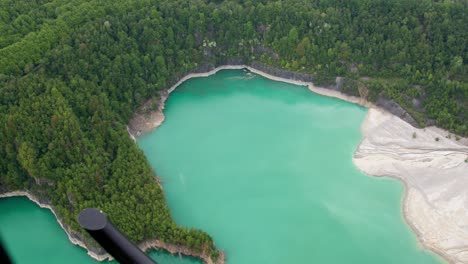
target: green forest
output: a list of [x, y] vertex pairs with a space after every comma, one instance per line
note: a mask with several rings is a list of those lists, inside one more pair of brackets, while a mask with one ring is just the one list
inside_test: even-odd
[[155, 98], [184, 75], [196, 69], [212, 67], [232, 62], [247, 64], [261, 63], [270, 67], [311, 74], [318, 85], [333, 84], [337, 75], [345, 79], [343, 91], [349, 94], [364, 96], [371, 101], [386, 98], [396, 101], [422, 126], [434, 124], [462, 136], [468, 136], [468, 79], [467, 74], [468, 6], [465, 0], [278, 0], [273, 1], [141, 0], [110, 1], [92, 0], [38, 0], [24, 1], [0, 0], [0, 191], [29, 190], [42, 200], [51, 203], [65, 223], [85, 237], [86, 243], [93, 244], [77, 224], [76, 215], [87, 206], [103, 209], [115, 224], [135, 242], [156, 238], [171, 244], [184, 245], [217, 258], [218, 252], [211, 237], [203, 231], [177, 226], [172, 220], [161, 189], [143, 153], [127, 134], [126, 126], [135, 111], [148, 99]]

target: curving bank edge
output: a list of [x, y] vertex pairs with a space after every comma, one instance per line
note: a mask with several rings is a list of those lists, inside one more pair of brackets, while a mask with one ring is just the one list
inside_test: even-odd
[[419, 129], [412, 126], [398, 117], [362, 98], [348, 95], [328, 88], [316, 87], [313, 83], [277, 77], [246, 65], [225, 65], [203, 73], [195, 73], [186, 75], [164, 93], [160, 98], [155, 111], [147, 111], [149, 103], [143, 105], [141, 111], [146, 114], [135, 114], [127, 128], [129, 134], [133, 139], [158, 127], [164, 120], [164, 105], [170, 93], [179, 85], [190, 78], [210, 76], [221, 70], [228, 69], [247, 69], [251, 72], [273, 80], [306, 86], [313, 92], [326, 96], [333, 97], [367, 107], [369, 110], [362, 127], [363, 138], [353, 156], [353, 162], [360, 170], [369, 175], [380, 177], [384, 176], [396, 178], [402, 181], [405, 187], [402, 209], [405, 220], [417, 235], [418, 239], [422, 246], [436, 253], [450, 263], [461, 264], [468, 264], [468, 138], [459, 138], [447, 131], [434, 127]]

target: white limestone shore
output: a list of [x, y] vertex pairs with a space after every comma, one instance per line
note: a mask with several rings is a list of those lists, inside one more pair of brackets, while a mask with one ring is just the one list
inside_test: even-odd
[[444, 130], [434, 127], [418, 129], [362, 98], [351, 96], [329, 89], [317, 87], [312, 83], [287, 79], [271, 75], [245, 65], [225, 65], [205, 73], [188, 74], [168, 90], [168, 94], [161, 101], [157, 110], [149, 114], [138, 116], [146, 121], [133, 130], [137, 130], [137, 136], [150, 131], [162, 124], [164, 117], [163, 111], [165, 101], [171, 92], [182, 83], [190, 78], [210, 76], [220, 70], [229, 69], [247, 69], [254, 73], [273, 80], [307, 86], [312, 92], [358, 104], [369, 108], [366, 119], [362, 126], [363, 139], [354, 154], [353, 159], [355, 165], [366, 174], [379, 177], [384, 176], [393, 177], [401, 180], [405, 186], [405, 193], [402, 208], [405, 220], [417, 235], [418, 239], [422, 246], [431, 250], [439, 255], [449, 262], [457, 264], [468, 264], [468, 161], [468, 139], [462, 138], [455, 140], [455, 134], [449, 138], [445, 137], [451, 134]]
[[363, 139], [355, 153], [353, 160], [357, 167], [369, 175], [394, 177], [403, 181], [406, 187], [403, 208], [405, 218], [408, 223], [417, 234], [419, 240], [423, 246], [434, 251], [450, 262], [459, 264], [468, 263], [468, 162], [468, 148], [467, 139], [463, 138], [457, 141], [453, 134], [448, 138], [449, 133], [435, 127], [430, 127], [423, 129], [417, 129], [397, 117], [376, 108], [370, 108], [365, 121], [362, 127]]

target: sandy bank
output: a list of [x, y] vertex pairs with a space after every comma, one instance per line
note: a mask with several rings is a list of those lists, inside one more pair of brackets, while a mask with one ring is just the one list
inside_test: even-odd
[[457, 141], [453, 135], [448, 139], [449, 132], [433, 127], [422, 129], [415, 128], [398, 118], [379, 109], [371, 108], [362, 127], [363, 139], [354, 155], [354, 163], [365, 173], [376, 176], [388, 176], [400, 179], [406, 183], [406, 196], [403, 209], [407, 221], [416, 232], [422, 245], [437, 252], [452, 263], [468, 263], [468, 163], [464, 160], [468, 159], [468, 149], [467, 140], [463, 138]]

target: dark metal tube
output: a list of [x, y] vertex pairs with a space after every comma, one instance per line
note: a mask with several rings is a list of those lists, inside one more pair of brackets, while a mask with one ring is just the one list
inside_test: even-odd
[[158, 264], [151, 259], [132, 243], [116, 228], [112, 224], [109, 220], [100, 210], [93, 208], [87, 208], [80, 212], [78, 219], [79, 224], [110, 254], [120, 263], [125, 264]]
[[12, 262], [2, 244], [2, 241], [0, 236], [0, 263], [11, 264]]

